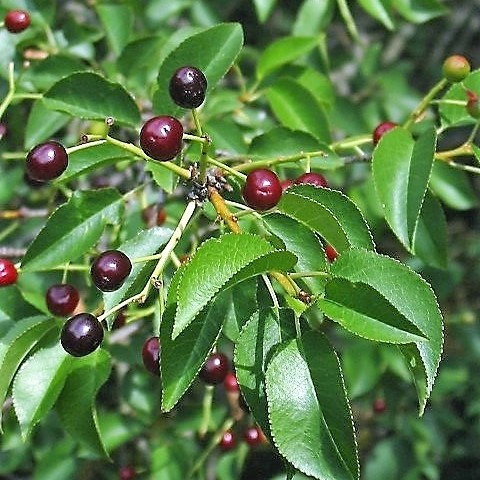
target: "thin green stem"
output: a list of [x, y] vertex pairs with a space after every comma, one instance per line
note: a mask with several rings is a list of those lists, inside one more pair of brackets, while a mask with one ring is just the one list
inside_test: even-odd
[[333, 151], [351, 149], [362, 145], [372, 143], [372, 134], [365, 134], [347, 138], [333, 143], [329, 146]]
[[477, 121], [468, 138], [467, 143], [473, 143], [474, 140], [480, 126], [480, 121]]
[[301, 272], [291, 273], [287, 275], [292, 279], [302, 278], [307, 277], [326, 277], [330, 276], [327, 272], [319, 271], [308, 271], [304, 272]]
[[20, 226], [20, 222], [19, 221], [15, 221], [15, 222], [10, 223], [7, 227], [0, 232], [0, 241], [2, 241], [6, 238], [12, 233]]
[[99, 139], [101, 140], [92, 141], [66, 148], [67, 153], [69, 154], [82, 150], [90, 148], [104, 144], [107, 141], [104, 139]]
[[212, 165], [216, 166], [229, 173], [230, 173], [238, 178], [243, 181], [245, 181], [246, 177], [246, 175], [236, 170], [209, 156], [207, 158], [207, 162]]
[[440, 99], [438, 100], [431, 100], [430, 103], [433, 104], [439, 104], [463, 106], [464, 108], [467, 104], [467, 101], [457, 100]]
[[198, 136], [201, 137], [203, 136], [203, 132], [197, 109], [195, 109], [195, 108], [191, 110], [197, 133]]
[[14, 70], [14, 63], [10, 61], [8, 69], [9, 87], [7, 94], [4, 99], [0, 105], [0, 120], [3, 115], [10, 104], [13, 98], [15, 93]]
[[346, 25], [347, 29], [355, 42], [360, 43], [360, 39], [358, 31], [352, 14], [350, 10], [346, 0], [337, 0], [337, 4], [341, 15]]
[[480, 168], [468, 165], [461, 164], [451, 161], [452, 162], [448, 162], [448, 165], [456, 169], [465, 171], [479, 175], [480, 175]]
[[320, 156], [325, 157], [328, 155], [323, 151], [315, 151], [311, 152], [300, 152], [300, 153], [288, 156], [261, 160], [254, 162], [248, 162], [235, 166], [234, 169], [238, 171], [250, 171], [259, 168], [270, 167], [274, 165], [284, 163], [293, 162], [307, 158], [311, 157]]
[[213, 404], [214, 386], [206, 385], [202, 405], [202, 420], [201, 424], [199, 428], [199, 435], [202, 439], [208, 432], [211, 420], [212, 408]]
[[262, 278], [272, 299], [274, 307], [279, 308], [278, 298], [277, 297], [270, 280], [266, 274], [262, 274]]
[[183, 133], [183, 139], [186, 140], [195, 141], [201, 143], [207, 143], [209, 139], [204, 136], [200, 136]]
[[43, 98], [43, 95], [42, 94], [32, 93], [17, 93], [13, 95], [12, 102], [13, 100], [30, 99], [39, 99]]

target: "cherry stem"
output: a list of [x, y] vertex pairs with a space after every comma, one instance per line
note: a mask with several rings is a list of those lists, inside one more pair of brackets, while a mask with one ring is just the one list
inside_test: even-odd
[[335, 151], [340, 150], [355, 149], [353, 148], [363, 145], [372, 143], [372, 134], [365, 134], [363, 135], [359, 135], [347, 138], [340, 141], [335, 142], [329, 145], [329, 149], [330, 148]]
[[337, 4], [341, 15], [351, 36], [356, 43], [360, 43], [360, 37], [353, 17], [346, 0], [337, 0]]
[[233, 233], [240, 233], [241, 231], [236, 218], [230, 211], [222, 196], [218, 192], [215, 188], [209, 186], [208, 190], [209, 198], [217, 213], [225, 222]]
[[0, 210], [0, 219], [11, 219], [30, 218], [45, 217], [49, 215], [49, 209], [31, 209], [27, 207], [22, 207], [16, 210]]
[[210, 426], [212, 409], [214, 392], [214, 386], [206, 385], [203, 400], [202, 406], [203, 410], [202, 420], [201, 424], [199, 428], [199, 434], [200, 438], [204, 438], [208, 431]]
[[183, 135], [183, 139], [186, 140], [195, 141], [201, 143], [206, 143], [209, 141], [207, 137], [188, 134], [184, 133]]
[[262, 278], [271, 297], [273, 302], [274, 307], [278, 309], [280, 307], [278, 301], [278, 299], [274, 290], [271, 282], [267, 275], [263, 274], [262, 273]]
[[472, 148], [470, 143], [467, 142], [462, 145], [453, 149], [446, 151], [435, 152], [435, 159], [443, 161], [449, 163], [451, 158], [460, 156], [471, 155], [472, 153]]
[[13, 99], [15, 92], [14, 69], [14, 63], [10, 62], [8, 66], [8, 72], [9, 88], [7, 94], [4, 99], [0, 105], [0, 120], [1, 118]]
[[292, 273], [288, 274], [288, 275], [290, 279], [294, 279], [308, 277], [329, 277], [330, 275], [329, 273], [322, 271], [308, 271], [304, 272], [300, 272]]
[[216, 166], [238, 178], [244, 182], [246, 179], [246, 175], [240, 172], [209, 156], [207, 158], [207, 162], [212, 165]]

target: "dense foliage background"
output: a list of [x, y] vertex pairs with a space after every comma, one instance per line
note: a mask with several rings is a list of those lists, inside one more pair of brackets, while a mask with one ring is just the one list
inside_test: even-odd
[[[294, 100], [286, 107], [261, 94], [285, 71], [292, 76], [306, 64], [322, 74], [303, 78], [303, 82], [316, 82], [330, 121], [333, 140], [370, 134], [381, 121], [404, 122], [427, 91], [440, 79], [444, 57], [458, 53], [468, 58], [474, 69], [480, 64], [478, 1], [405, 1], [365, 0], [348, 2], [329, 0], [282, 1], [164, 0], [111, 2], [91, 1], [3, 1], [0, 16], [12, 8], [23, 8], [32, 13], [32, 26], [19, 36], [0, 29], [0, 98], [6, 98], [9, 90], [9, 63], [15, 61], [15, 81], [21, 95], [7, 107], [0, 121], [7, 127], [0, 141], [0, 255], [20, 259], [50, 210], [74, 190], [111, 186], [124, 193], [146, 182], [142, 195], [132, 195], [124, 227], [127, 239], [144, 226], [141, 213], [146, 205], [164, 203], [173, 180], [151, 167], [154, 179], [137, 164], [117, 161], [66, 184], [35, 188], [23, 181], [25, 152], [40, 142], [53, 137], [70, 146], [77, 144], [82, 134], [102, 134], [105, 122], [73, 118], [37, 101], [34, 94], [46, 91], [61, 78], [78, 70], [96, 70], [133, 92], [144, 119], [151, 117], [151, 102], [161, 61], [185, 38], [222, 22], [240, 22], [246, 38], [237, 63], [209, 96], [202, 113], [217, 150], [245, 155], [244, 142], [291, 116], [293, 127], [301, 129], [301, 117], [310, 113]], [[479, 170], [471, 174], [439, 165], [433, 186], [444, 207], [447, 220], [448, 262], [410, 256], [387, 227], [374, 191], [370, 171], [371, 145], [362, 150], [345, 151], [341, 162], [333, 160], [324, 172], [332, 186], [340, 189], [357, 203], [371, 228], [379, 251], [400, 259], [425, 276], [436, 293], [445, 319], [445, 344], [441, 369], [424, 415], [419, 419], [416, 394], [407, 368], [391, 349], [330, 328], [329, 333], [340, 353], [358, 437], [362, 479], [479, 479], [480, 393], [476, 376], [480, 361], [480, 342], [478, 285], [480, 281], [480, 237], [478, 208]], [[145, 310], [129, 309], [127, 324], [109, 333], [109, 350], [113, 358], [113, 371], [96, 398], [99, 427], [112, 462], [100, 458], [65, 432], [55, 411], [49, 411], [25, 442], [9, 398], [5, 402], [0, 454], [0, 474], [6, 479], [118, 478], [120, 467], [133, 465], [139, 478], [182, 479], [209, 443], [196, 435], [202, 420], [203, 385], [196, 380], [178, 408], [167, 414], [160, 414], [160, 382], [144, 370], [139, 353], [156, 320], [154, 304]], [[215, 448], [205, 460], [207, 478], [284, 479], [285, 463], [267, 443], [253, 450], [239, 440], [238, 448], [226, 454]], [[0, 290], [0, 331], [13, 318], [41, 307], [47, 286], [62, 279], [62, 271], [21, 275], [22, 296]], [[269, 44], [289, 36], [316, 37], [317, 46], [290, 60], [279, 62], [283, 67], [256, 90], [257, 62]], [[464, 142], [476, 124], [473, 118], [450, 129], [441, 137], [439, 150], [451, 150]], [[175, 227], [183, 209], [184, 192], [177, 190], [166, 201], [166, 226]], [[83, 301], [90, 307], [97, 305], [99, 297], [81, 272], [71, 272], [68, 278], [82, 286]], [[228, 407], [228, 397], [220, 387], [215, 393], [212, 423], [218, 428]], [[125, 141], [136, 141], [133, 131], [115, 123], [111, 130]], [[203, 222], [196, 238], [185, 239], [184, 252], [209, 233], [207, 222]], [[284, 176], [295, 177], [303, 168], [289, 164], [281, 169]], [[455, 160], [474, 164], [479, 162], [471, 156]], [[281, 83], [276, 95], [283, 95], [290, 90]], [[223, 349], [232, 350], [228, 340], [222, 340]], [[288, 47], [278, 57], [288, 56]]]

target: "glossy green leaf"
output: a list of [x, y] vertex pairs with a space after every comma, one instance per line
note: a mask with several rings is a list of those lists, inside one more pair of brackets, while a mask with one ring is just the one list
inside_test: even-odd
[[395, 9], [407, 20], [414, 23], [423, 23], [439, 16], [447, 14], [449, 10], [438, 0], [395, 0]]
[[382, 342], [395, 343], [408, 343], [425, 340], [424, 334], [377, 291], [365, 283], [359, 282], [352, 282], [344, 279], [334, 278], [327, 283], [325, 289], [325, 296], [317, 301], [317, 306], [331, 319], [337, 322], [349, 331], [366, 339]]
[[134, 19], [132, 10], [129, 5], [115, 4], [97, 4], [95, 8], [99, 16], [105, 30], [106, 35], [113, 52], [117, 55], [121, 52], [123, 48], [127, 43], [133, 26]]
[[226, 23], [217, 25], [199, 33], [194, 34], [185, 40], [166, 57], [160, 68], [158, 75], [158, 88], [153, 99], [153, 108], [156, 113], [178, 116], [186, 111], [175, 105], [169, 95], [168, 87], [170, 79], [175, 70], [181, 66], [193, 64], [204, 72], [208, 82], [207, 99], [208, 95], [233, 64], [243, 45], [243, 32], [240, 24], [232, 23]]
[[76, 148], [75, 146], [69, 154], [69, 160], [67, 168], [63, 174], [54, 183], [64, 183], [72, 180], [91, 171], [111, 165], [121, 161], [132, 159], [132, 156], [128, 154], [125, 150], [117, 146], [107, 143], [103, 143], [89, 148]]
[[299, 71], [295, 76], [295, 80], [312, 93], [324, 108], [328, 114], [331, 110], [335, 101], [336, 93], [333, 87], [331, 80], [325, 75], [310, 67], [308, 67]]
[[111, 357], [105, 350], [99, 349], [89, 355], [75, 360], [56, 403], [56, 407], [63, 425], [68, 433], [90, 451], [97, 455], [109, 457], [103, 442], [99, 428], [95, 403], [95, 398], [100, 388], [108, 379], [111, 369]]
[[294, 312], [289, 309], [268, 308], [255, 312], [242, 330], [236, 342], [234, 356], [235, 371], [242, 395], [250, 408], [255, 420], [266, 435], [270, 435], [270, 427], [268, 419], [268, 410], [265, 389], [265, 374], [268, 362], [271, 358], [275, 349], [280, 343], [295, 338], [295, 323]]
[[[326, 272], [328, 268], [324, 250], [319, 238], [309, 228], [295, 220], [285, 215], [278, 213], [274, 213], [264, 217], [263, 219], [269, 231], [281, 240], [287, 250], [295, 254], [298, 260], [294, 270], [298, 272]], [[325, 277], [306, 277], [302, 279], [310, 288], [313, 293], [317, 293], [322, 290], [326, 280]]]
[[388, 0], [358, 0], [360, 5], [373, 17], [382, 23], [388, 30], [393, 30], [395, 26], [391, 13], [392, 13], [390, 3]]
[[430, 180], [430, 187], [442, 203], [451, 208], [458, 210], [467, 210], [477, 207], [479, 202], [478, 197], [474, 191], [469, 178], [466, 172], [452, 168], [445, 163], [440, 161], [435, 161], [433, 167], [432, 174]]
[[213, 141], [214, 147], [216, 151], [226, 152], [229, 154], [243, 154], [247, 152], [247, 144], [240, 129], [233, 120], [226, 118], [214, 119], [209, 121], [206, 127], [206, 129]]
[[242, 234], [227, 234], [217, 239], [210, 239], [203, 243], [192, 259], [180, 273], [181, 277], [178, 284], [177, 297], [178, 304], [173, 331], [174, 338], [180, 334], [184, 329], [219, 291], [254, 276], [274, 270], [285, 271], [291, 269], [296, 262], [296, 258], [293, 254], [283, 251], [275, 251], [271, 245], [259, 236], [244, 233]]
[[[117, 248], [124, 253], [131, 259], [149, 256], [158, 252], [161, 248], [169, 239], [174, 231], [169, 228], [163, 227], [153, 227], [149, 229], [141, 231], [134, 237], [121, 244]], [[156, 262], [145, 262], [143, 263], [134, 263], [130, 274], [120, 288], [112, 292], [106, 292], [103, 294], [104, 304], [104, 310], [107, 311], [125, 299], [135, 294], [139, 293], [145, 284], [147, 275], [153, 268]], [[110, 329], [116, 315], [112, 315], [106, 319]]]
[[320, 140], [329, 143], [330, 139], [329, 123], [324, 108], [313, 94], [306, 88], [298, 82], [290, 78], [281, 78], [270, 87], [267, 91], [267, 98], [274, 113], [278, 120], [285, 126], [291, 129], [305, 131], [313, 135]]
[[331, 273], [337, 277], [346, 279], [352, 282], [361, 282], [371, 287], [378, 292], [405, 317], [422, 331], [428, 340], [415, 343], [413, 351], [419, 359], [412, 358], [412, 354], [409, 355], [409, 361], [415, 377], [419, 394], [420, 413], [423, 413], [427, 399], [431, 392], [440, 360], [443, 344], [443, 330], [442, 317], [434, 293], [426, 282], [416, 273], [406, 266], [391, 258], [360, 249], [351, 249], [338, 257], [331, 267]]
[[383, 136], [374, 151], [372, 160], [373, 176], [376, 188], [387, 222], [392, 230], [407, 249], [411, 250], [414, 236], [433, 164], [436, 145], [436, 135], [434, 129], [429, 129], [414, 141], [410, 133], [403, 128], [397, 127]]
[[288, 63], [292, 62], [313, 49], [317, 44], [319, 40], [315, 37], [283, 37], [269, 45], [262, 53], [258, 62], [256, 74], [258, 80], [262, 80], [266, 76], [282, 66]]
[[[6, 287], [2, 287], [0, 298], [0, 325], [7, 324], [11, 321], [17, 321], [24, 318], [38, 314], [39, 312], [28, 303], [25, 301], [20, 292], [17, 285], [13, 285]], [[2, 331], [0, 328], [0, 338], [2, 335]]]
[[151, 172], [154, 182], [160, 187], [168, 193], [172, 193], [177, 186], [179, 177], [170, 170], [164, 167], [160, 162], [152, 161], [147, 161], [145, 165], [145, 169], [147, 172]]
[[255, 7], [258, 19], [260, 23], [264, 23], [268, 19], [276, 4], [278, 0], [253, 0]]
[[70, 117], [63, 113], [49, 110], [44, 104], [43, 99], [35, 101], [29, 114], [25, 131], [25, 136], [24, 147], [28, 150], [40, 143], [47, 140], [70, 121]]
[[[34, 346], [38, 344], [45, 335], [56, 326], [52, 319], [44, 316], [36, 316], [22, 319], [16, 322], [0, 340], [0, 403], [3, 404], [14, 376], [17, 370], [22, 362]], [[1, 428], [2, 411], [0, 411], [0, 432]]]
[[114, 189], [103, 189], [95, 191], [78, 191], [73, 194], [69, 201], [54, 211], [43, 228], [29, 247], [22, 261], [22, 270], [29, 271], [47, 270], [75, 259], [87, 252], [98, 240], [107, 224], [116, 224], [120, 223], [124, 208], [124, 198]]
[[15, 410], [24, 439], [30, 435], [34, 427], [53, 406], [62, 389], [71, 366], [73, 359], [58, 342], [53, 346], [39, 350], [24, 363], [18, 372], [14, 380], [12, 393]]
[[320, 188], [310, 185], [300, 185], [289, 188], [285, 191], [277, 207], [278, 211], [294, 219], [320, 235], [340, 253], [351, 246], [373, 249], [374, 245], [367, 225], [360, 212], [353, 202], [340, 192], [326, 188]]
[[351, 480], [360, 478], [352, 416], [346, 393], [339, 361], [331, 345], [321, 332], [309, 331], [300, 338], [286, 342], [274, 354], [268, 365], [266, 373], [266, 389], [271, 430], [275, 445], [281, 454], [296, 468], [307, 475], [320, 480]]
[[447, 225], [445, 215], [439, 201], [428, 191], [427, 191], [415, 235], [413, 249], [415, 255], [422, 259], [427, 265], [443, 269], [447, 268], [448, 259], [447, 254]]
[[111, 82], [98, 74], [90, 72], [79, 72], [57, 81], [44, 95], [44, 103], [49, 109], [65, 112], [72, 116], [86, 119], [103, 120], [111, 116], [115, 122], [132, 126], [137, 126], [140, 121], [140, 114], [137, 106], [133, 98], [120, 84]]
[[477, 145], [473, 144], [472, 145], [472, 150], [475, 158], [480, 165], [480, 149]]
[[297, 14], [292, 32], [296, 36], [314, 36], [325, 29], [330, 23], [335, 9], [335, 0], [304, 0]]

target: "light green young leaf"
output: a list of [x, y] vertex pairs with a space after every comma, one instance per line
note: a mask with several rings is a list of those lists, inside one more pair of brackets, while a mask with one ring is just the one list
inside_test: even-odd
[[319, 480], [354, 480], [359, 478], [358, 455], [351, 412], [347, 397], [339, 361], [331, 345], [322, 333], [310, 330], [299, 338], [285, 342], [274, 354], [268, 365], [266, 373], [266, 390], [271, 431], [275, 445], [281, 454], [296, 468], [307, 475]]
[[389, 1], [383, 0], [358, 0], [360, 5], [373, 17], [382, 23], [387, 29], [392, 30], [395, 28], [394, 22], [391, 14], [392, 10]]
[[258, 19], [260, 23], [264, 23], [269, 17], [277, 2], [277, 0], [253, 0], [255, 7]]
[[100, 18], [106, 33], [107, 38], [111, 46], [113, 52], [118, 56], [127, 43], [131, 33], [134, 21], [133, 11], [130, 6], [118, 4], [97, 4], [95, 8]]
[[413, 23], [423, 23], [448, 13], [448, 8], [437, 0], [395, 0], [395, 7], [397, 10], [404, 18]]
[[314, 36], [325, 29], [330, 24], [335, 8], [335, 0], [304, 0], [297, 14], [292, 31], [294, 36]]
[[43, 228], [29, 247], [22, 261], [22, 270], [27, 271], [47, 270], [75, 259], [87, 252], [98, 240], [107, 224], [118, 224], [123, 214], [124, 208], [124, 198], [114, 189], [103, 189], [95, 191], [78, 191], [73, 194], [69, 201], [54, 211]]

